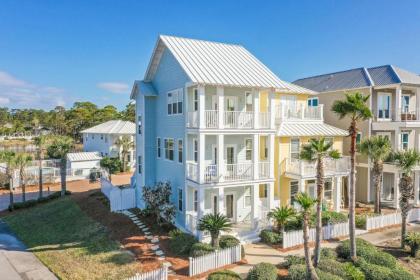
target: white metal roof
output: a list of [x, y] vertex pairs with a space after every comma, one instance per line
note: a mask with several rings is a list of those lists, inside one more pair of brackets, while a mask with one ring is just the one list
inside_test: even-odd
[[88, 161], [101, 160], [102, 158], [99, 152], [80, 152], [76, 153], [68, 153], [67, 155], [67, 159], [71, 162], [84, 161]]
[[286, 123], [281, 124], [277, 133], [278, 136], [347, 136], [348, 132], [339, 128], [323, 123], [316, 122], [314, 123], [302, 123], [298, 122], [294, 123]]
[[157, 69], [165, 47], [171, 52], [193, 83], [216, 85], [222, 85], [240, 87], [273, 88], [279, 91], [295, 93], [315, 94], [315, 92], [305, 88], [282, 81], [261, 62], [249, 52], [241, 45], [228, 44], [191, 39], [168, 36], [160, 36], [155, 48], [144, 79], [145, 83], [151, 81]]
[[116, 120], [112, 120], [110, 121], [109, 121], [81, 131], [81, 133], [90, 133], [111, 134], [135, 134], [135, 129], [136, 131], [135, 125], [134, 123], [129, 121]]

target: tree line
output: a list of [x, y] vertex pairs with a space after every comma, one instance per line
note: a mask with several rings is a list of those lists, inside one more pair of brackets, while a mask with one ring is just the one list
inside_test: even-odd
[[76, 140], [80, 139], [80, 131], [85, 129], [110, 120], [119, 119], [135, 122], [135, 104], [129, 103], [124, 110], [119, 111], [112, 105], [107, 105], [101, 108], [91, 102], [75, 102], [71, 108], [67, 109], [62, 106], [56, 106], [53, 110], [47, 111], [40, 109], [10, 109], [6, 107], [0, 108], [0, 134], [6, 134], [28, 132], [33, 132], [41, 128], [47, 129], [56, 135], [69, 136]]

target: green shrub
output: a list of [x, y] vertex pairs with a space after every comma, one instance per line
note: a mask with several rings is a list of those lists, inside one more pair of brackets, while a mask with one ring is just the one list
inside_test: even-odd
[[210, 280], [239, 280], [241, 279], [239, 275], [236, 273], [232, 271], [226, 270], [220, 270], [222, 271], [217, 271], [210, 274], [209, 275], [207, 279]]
[[171, 230], [168, 235], [169, 235], [169, 238], [172, 239], [177, 237], [185, 233], [181, 230], [177, 228], [172, 230]]
[[247, 276], [247, 280], [276, 280], [277, 278], [277, 269], [273, 264], [267, 263], [260, 263], [256, 265], [249, 271], [249, 272]]
[[[240, 243], [239, 239], [231, 235], [223, 235], [220, 237], [219, 244], [220, 248], [222, 249], [239, 245]], [[243, 245], [241, 245], [241, 258], [243, 259], [245, 256], [245, 250]]]
[[415, 258], [416, 257], [418, 257], [418, 254], [420, 246], [420, 233], [418, 232], [409, 232], [406, 236], [404, 240], [405, 244], [409, 246], [410, 248], [410, 255]]
[[[356, 239], [356, 245], [357, 251], [356, 249], [357, 256], [364, 258], [366, 262], [383, 266], [390, 268], [395, 268], [397, 263], [396, 259], [391, 255], [385, 252], [380, 251], [373, 245], [368, 242], [361, 239]], [[345, 240], [335, 249], [339, 257], [346, 259], [350, 259], [350, 244], [349, 240]]]
[[371, 264], [367, 262], [362, 258], [358, 258], [357, 262], [356, 263], [357, 265], [365, 275], [366, 279], [367, 280], [391, 280], [392, 274], [392, 270], [386, 267], [374, 264]]
[[343, 268], [345, 272], [345, 276], [346, 275], [344, 279], [349, 280], [365, 280], [365, 276], [361, 270], [360, 270], [351, 263], [349, 262], [348, 262], [344, 264]]
[[261, 240], [263, 243], [272, 244], [278, 244], [282, 242], [282, 235], [279, 233], [273, 231], [271, 230], [265, 229], [261, 231], [260, 236]]
[[335, 259], [337, 258], [337, 254], [334, 249], [330, 248], [321, 248], [320, 254], [321, 256], [320, 260], [325, 259]]
[[322, 214], [322, 225], [324, 226], [328, 224], [335, 224], [344, 223], [348, 221], [348, 219], [347, 215], [344, 214], [339, 212], [329, 211], [323, 211]]
[[179, 256], [186, 256], [190, 253], [191, 248], [197, 241], [195, 237], [189, 234], [182, 232], [180, 232], [175, 230], [170, 232], [169, 247], [172, 253]]
[[295, 264], [291, 266], [290, 267], [288, 270], [288, 280], [299, 280], [306, 279], [306, 265], [302, 264]]
[[319, 278], [319, 280], [342, 280], [344, 279], [336, 275], [332, 274], [328, 272], [323, 271], [319, 269], [316, 269], [316, 272]]
[[285, 261], [281, 264], [281, 266], [287, 269], [291, 267], [292, 266], [296, 265], [305, 264], [305, 258], [300, 256], [293, 255], [289, 255], [285, 257]]
[[[32, 207], [36, 205], [37, 204], [37, 200], [35, 199], [31, 200], [28, 200], [24, 202], [17, 202], [13, 203], [13, 208], [16, 209], [20, 209]], [[9, 211], [12, 211], [12, 207], [10, 205], [9, 207]]]
[[205, 255], [215, 251], [215, 250], [210, 244], [202, 243], [198, 242], [198, 243], [193, 244], [190, 250], [189, 255], [192, 257], [197, 257]]
[[367, 219], [366, 215], [362, 215], [364, 214], [360, 215], [356, 215], [355, 218], [355, 222], [356, 228], [361, 229], [366, 229], [366, 219]]

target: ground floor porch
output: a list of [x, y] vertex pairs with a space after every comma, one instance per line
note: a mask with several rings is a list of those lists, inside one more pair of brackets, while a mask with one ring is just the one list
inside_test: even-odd
[[269, 221], [267, 217], [269, 210], [279, 205], [279, 203], [274, 197], [274, 182], [256, 183], [252, 184], [205, 187], [201, 185], [195, 186], [187, 186], [186, 191], [186, 208], [185, 229], [200, 238], [204, 236], [199, 232], [197, 228], [199, 220], [205, 215], [211, 213], [219, 213], [228, 217], [233, 224], [233, 231], [229, 234], [238, 235], [250, 235], [257, 236], [259, 230], [269, 226]]

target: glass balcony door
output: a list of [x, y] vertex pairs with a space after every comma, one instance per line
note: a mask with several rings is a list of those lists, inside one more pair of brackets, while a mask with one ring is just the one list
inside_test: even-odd
[[391, 98], [390, 94], [383, 93], [379, 93], [378, 98], [378, 116], [377, 114], [378, 119], [390, 119]]

